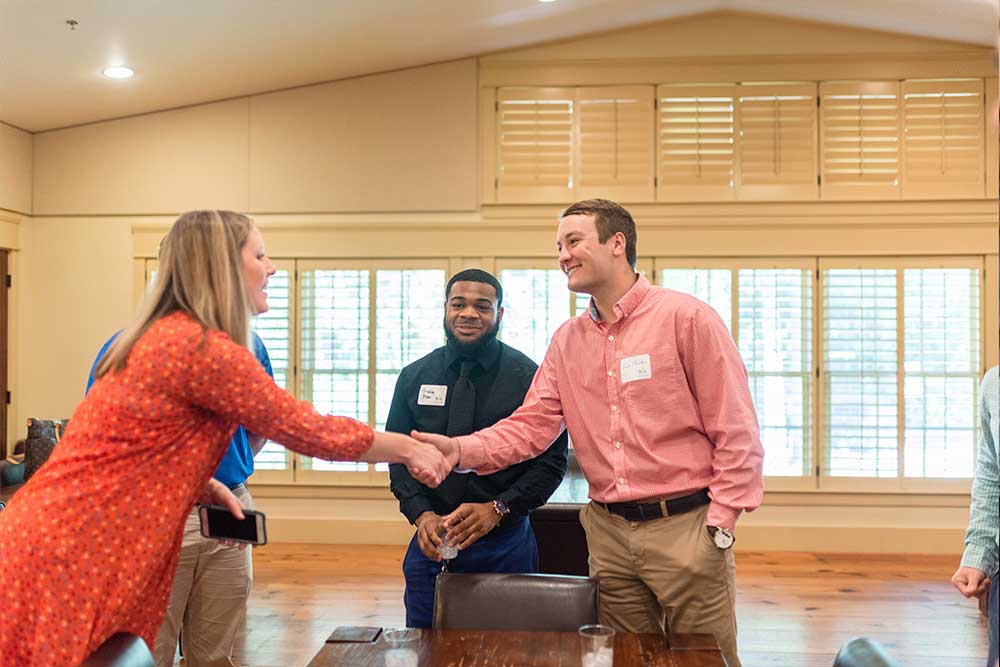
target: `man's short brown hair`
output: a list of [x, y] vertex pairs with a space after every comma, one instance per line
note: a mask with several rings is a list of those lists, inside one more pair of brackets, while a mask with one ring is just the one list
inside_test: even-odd
[[614, 202], [603, 199], [591, 199], [577, 202], [571, 205], [560, 215], [560, 219], [573, 215], [581, 214], [594, 216], [599, 242], [603, 244], [616, 233], [620, 232], [626, 237], [626, 257], [631, 267], [635, 270], [637, 254], [637, 236], [635, 223], [630, 213], [622, 206]]

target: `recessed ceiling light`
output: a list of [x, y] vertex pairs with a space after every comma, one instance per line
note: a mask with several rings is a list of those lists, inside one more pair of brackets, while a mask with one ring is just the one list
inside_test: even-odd
[[134, 75], [134, 71], [130, 68], [125, 66], [112, 66], [103, 70], [103, 74], [108, 78], [115, 79], [123, 79], [131, 77]]
[[547, 3], [554, 2], [557, 0], [538, 0], [538, 2]]

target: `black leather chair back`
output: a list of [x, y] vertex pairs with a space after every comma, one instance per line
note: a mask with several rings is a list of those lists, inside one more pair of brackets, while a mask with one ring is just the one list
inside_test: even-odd
[[80, 667], [155, 667], [154, 659], [145, 642], [137, 636], [127, 633], [117, 633], [108, 639], [100, 646], [85, 660], [81, 663]]
[[597, 580], [588, 577], [553, 575], [486, 573], [481, 574], [443, 573], [437, 578], [433, 624], [434, 629], [469, 629], [527, 631], [576, 631], [581, 625], [598, 623], [599, 593]]
[[862, 637], [851, 639], [842, 646], [834, 661], [834, 667], [900, 667], [898, 663], [890, 657], [879, 643], [871, 639]]

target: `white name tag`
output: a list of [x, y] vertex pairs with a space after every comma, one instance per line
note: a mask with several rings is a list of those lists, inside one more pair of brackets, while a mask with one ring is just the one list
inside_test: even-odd
[[649, 354], [644, 354], [621, 359], [620, 364], [620, 378], [622, 383], [626, 383], [638, 380], [649, 379], [652, 377], [651, 368], [651, 363]]
[[447, 385], [421, 385], [417, 401], [418, 405], [433, 406], [444, 406], [447, 392]]

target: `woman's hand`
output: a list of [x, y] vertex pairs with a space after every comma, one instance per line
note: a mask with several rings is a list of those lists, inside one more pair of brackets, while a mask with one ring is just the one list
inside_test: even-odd
[[452, 466], [444, 456], [434, 447], [400, 433], [388, 432], [376, 432], [373, 445], [357, 460], [370, 463], [384, 461], [406, 465], [412, 477], [430, 487], [437, 487], [451, 471]]
[[[241, 520], [245, 518], [242, 504], [232, 491], [225, 485], [213, 478], [209, 481], [196, 501], [200, 504], [221, 506], [229, 510], [234, 517]], [[219, 539], [220, 544], [230, 548], [235, 547], [241, 550], [246, 549], [247, 543]]]
[[450, 472], [453, 467], [441, 452], [433, 446], [410, 438], [410, 444], [404, 462], [412, 476], [426, 486], [434, 488], [441, 484]]
[[457, 467], [460, 461], [460, 449], [457, 439], [439, 434], [421, 432], [413, 430], [410, 435], [415, 439], [428, 444], [432, 445], [442, 453], [448, 462], [451, 468]]

